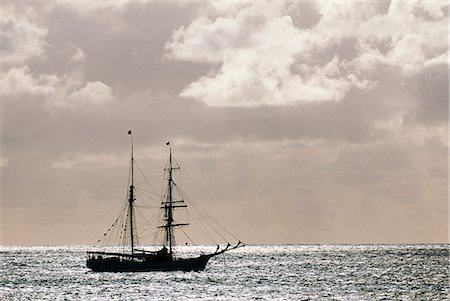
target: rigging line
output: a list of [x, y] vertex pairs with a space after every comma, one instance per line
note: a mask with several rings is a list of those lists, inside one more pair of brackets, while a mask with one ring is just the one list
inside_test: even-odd
[[198, 246], [196, 244], [185, 231], [181, 228], [180, 227], [181, 232], [187, 237], [194, 246]]
[[163, 179], [162, 183], [161, 181], [161, 186], [160, 195], [164, 196], [163, 197], [164, 200], [166, 196], [165, 190], [166, 192], [165, 186], [166, 188], [166, 181], [164, 181], [165, 178], [166, 180], [166, 174], [168, 178], [166, 167], [164, 167]]
[[195, 202], [193, 200], [186, 192], [185, 195], [186, 199], [193, 205], [191, 207], [196, 210], [197, 213], [205, 219], [208, 219], [233, 237], [233, 238], [237, 239], [234, 235], [217, 220], [207, 211], [200, 206]]
[[152, 235], [148, 234], [144, 235], [139, 236], [143, 239], [141, 240], [149, 243], [143, 244], [140, 246], [145, 246], [152, 245], [151, 240], [152, 242]]
[[[140, 202], [140, 205], [135, 205], [139, 207], [144, 207], [148, 209], [149, 211], [153, 211], [150, 209], [153, 208], [157, 207], [156, 203], [155, 205], [150, 204], [147, 199], [151, 200], [151, 198], [149, 197], [144, 193], [140, 191], [136, 191], [136, 195]], [[153, 201], [155, 201], [154, 199]]]
[[[197, 212], [196, 208], [193, 207], [193, 212], [198, 214], [193, 214], [192, 217], [192, 221], [193, 219], [194, 223], [203, 234], [204, 235], [213, 242], [216, 243], [216, 241], [210, 231], [211, 227], [207, 224], [205, 220], [201, 218], [200, 214]], [[215, 233], [216, 235], [219, 233]]]
[[152, 241], [156, 243], [158, 240], [158, 242], [162, 241], [162, 239], [160, 240], [159, 241], [158, 237], [161, 232], [162, 235], [162, 231], [158, 231], [160, 230], [157, 228], [155, 230], [154, 228], [153, 235], [153, 239]]
[[147, 210], [153, 213], [153, 214], [149, 217], [146, 216], [141, 213], [141, 211], [139, 211], [141, 215], [142, 214], [144, 218], [145, 223], [146, 222], [149, 223], [153, 221], [157, 215], [158, 215], [159, 211], [154, 212], [154, 213], [151, 211], [154, 211], [150, 209], [149, 206], [135, 206], [138, 208], [142, 208], [149, 209]]
[[[148, 179], [160, 178], [162, 174], [162, 173], [159, 169], [159, 171], [152, 173], [154, 174], [148, 175], [145, 177]], [[142, 171], [142, 166], [141, 169]], [[145, 174], [144, 172], [143, 174]]]
[[106, 241], [105, 243], [108, 244], [109, 242], [110, 236], [111, 238], [110, 233], [111, 235], [110, 230], [112, 228], [110, 228], [102, 235], [105, 237]]
[[[151, 226], [151, 225], [142, 214], [138, 209], [136, 212], [143, 221], [144, 219], [144, 222], [146, 223], [142, 224], [146, 226], [146, 229], [145, 227], [143, 231], [141, 228], [141, 233], [148, 229], [149, 230]], [[141, 237], [142, 239], [142, 236]]]
[[[176, 185], [177, 189], [177, 190], [182, 191], [183, 195], [186, 196], [186, 197], [191, 203], [197, 205], [195, 206], [199, 206], [200, 209], [201, 207], [195, 200], [194, 202], [194, 198], [193, 198], [178, 185], [177, 186], [175, 182], [174, 184]], [[203, 208], [202, 209], [203, 211]]]
[[139, 230], [142, 231], [143, 226], [148, 227], [152, 226], [151, 225], [146, 218], [141, 212], [140, 210], [136, 210], [136, 216], [137, 214], [142, 221], [143, 222], [137, 221], [136, 222], [136, 226], [138, 226], [140, 227]]
[[226, 227], [210, 213], [204, 209], [196, 202], [195, 202], [191, 196], [185, 192], [186, 193], [184, 193], [188, 201], [194, 206], [191, 207], [196, 207], [206, 216], [213, 222], [223, 230], [226, 232], [235, 239], [239, 240], [239, 238], [232, 232]]
[[[198, 209], [204, 210], [200, 207], [196, 206], [191, 206], [197, 213], [198, 215], [202, 216], [204, 220], [213, 231], [223, 239], [226, 241], [228, 241], [216, 228], [216, 226], [223, 229], [219, 223], [210, 215], [209, 216], [208, 212], [199, 212], [200, 210]], [[208, 220], [210, 221], [212, 222], [208, 222]]]
[[[122, 213], [124, 209], [125, 205], [122, 205], [122, 206], [121, 210], [120, 210], [118, 215], [112, 226], [110, 226], [106, 232], [96, 241], [102, 243], [106, 241], [103, 239], [108, 239], [107, 235], [104, 234], [106, 234], [111, 231], [108, 231], [113, 228], [116, 224], [117, 226], [117, 222], [122, 215]], [[109, 241], [105, 242], [108, 243], [108, 242]]]
[[[159, 236], [160, 238], [158, 241], [162, 244], [160, 245], [164, 245], [164, 233], [163, 229], [159, 228], [155, 227], [157, 228], [154, 228], [154, 241], [156, 242]], [[159, 211], [158, 218], [159, 216], [158, 223], [160, 225], [164, 224], [165, 213], [161, 211]]]
[[[159, 212], [159, 210], [153, 210], [156, 208], [160, 209], [160, 205], [156, 206], [151, 205], [147, 203], [147, 201], [143, 198], [140, 197], [139, 199], [140, 199], [144, 206], [137, 206], [135, 207], [141, 208], [145, 208], [153, 215], [147, 220], [149, 220], [153, 221], [158, 214]], [[140, 192], [136, 194], [139, 196], [143, 193]]]
[[217, 236], [221, 234], [217, 232], [214, 227], [211, 227], [211, 226], [205, 219], [201, 218], [201, 215], [195, 207], [192, 207], [192, 211], [196, 214], [190, 215], [190, 219], [194, 221], [194, 225], [198, 225], [197, 226], [202, 233], [206, 236], [213, 242], [215, 242], [215, 240], [212, 235], [210, 230], [213, 230]]
[[[225, 232], [227, 233], [235, 239], [239, 239], [232, 234], [229, 230], [222, 225], [210, 215], [209, 216], [208, 212], [202, 212], [202, 215], [205, 220], [210, 226], [212, 228], [217, 232], [217, 234], [224, 238], [226, 241], [228, 240], [223, 237], [220, 230], [219, 232], [216, 228], [217, 227], [221, 229]], [[208, 220], [211, 222], [210, 224], [208, 221]]]
[[138, 191], [146, 192], [146, 193], [155, 195], [159, 197], [161, 197], [161, 194], [151, 191], [144, 189], [140, 187], [135, 187], [135, 190], [140, 190]]
[[140, 166], [139, 166], [136, 162], [135, 165], [143, 178], [145, 179], [147, 183], [153, 191], [157, 191], [155, 189], [149, 180], [145, 175]]
[[151, 206], [151, 207], [143, 205], [142, 206], [140, 205], [134, 205], [134, 208], [146, 209], [148, 210], [152, 208], [155, 209], [155, 208], [159, 208], [159, 206]]
[[[181, 171], [188, 176], [188, 177], [203, 196], [211, 205], [212, 207], [224, 221], [226, 223], [224, 218], [223, 216], [213, 204], [212, 202], [203, 191], [196, 183], [190, 175], [185, 169], [180, 166], [180, 171]], [[231, 226], [227, 224], [227, 228], [228, 226], [230, 230], [231, 229], [233, 228]], [[237, 235], [233, 234], [235, 235], [231, 235], [236, 239], [237, 239]], [[235, 233], [234, 230], [233, 233]]]
[[[150, 208], [150, 207], [154, 207], [158, 204], [156, 200], [147, 194], [147, 192], [139, 190], [136, 190], [136, 193], [139, 197], [139, 201], [144, 205]], [[156, 204], [153, 204], [154, 203]]]
[[[127, 246], [128, 245], [128, 241], [130, 238], [128, 236], [128, 231], [127, 231], [129, 223], [129, 211], [130, 210], [126, 210], [126, 216], [124, 220], [123, 229], [123, 238], [122, 245], [124, 250], [126, 245]], [[128, 209], [128, 205], [127, 208]]]
[[[204, 218], [203, 220], [202, 218], [202, 222], [203, 222], [207, 225], [207, 229], [209, 229], [211, 230], [217, 235], [225, 241], [228, 241], [216, 228], [213, 223], [208, 222], [208, 220]], [[209, 230], [208, 233], [210, 233]], [[213, 240], [214, 242], [214, 239]]]
[[[139, 200], [143, 201], [142, 202], [146, 203], [146, 199], [148, 199], [158, 203], [159, 205], [159, 199], [157, 200], [155, 199], [151, 196], [149, 196], [147, 191], [139, 190], [141, 189], [136, 189], [135, 191], [140, 195], [146, 197]], [[150, 207], [153, 205], [149, 205]]]
[[203, 220], [199, 219], [196, 217], [194, 217], [194, 220], [196, 220], [196, 225], [197, 223], [198, 227], [204, 236], [206, 236], [209, 240], [215, 244], [217, 243], [217, 241], [214, 236], [209, 230], [208, 226], [203, 223]]
[[149, 217], [146, 216], [142, 214], [140, 210], [139, 209], [140, 215], [141, 213], [144, 217], [144, 220], [147, 224], [152, 225], [158, 216], [159, 215], [158, 212], [155, 213]]
[[[210, 216], [206, 216], [205, 219], [205, 220], [216, 233], [222, 238], [226, 241], [228, 241], [228, 239], [223, 235], [222, 235], [221, 231], [218, 230], [217, 227], [223, 230], [229, 234], [235, 239], [238, 239], [235, 237], [233, 237], [232, 233], [228, 232], [226, 228], [222, 227], [221, 225], [217, 223], [213, 220], [212, 220]], [[209, 220], [210, 222], [207, 221]]]
[[[120, 214], [118, 218], [117, 218], [115, 222], [115, 226], [113, 227], [111, 232], [105, 243], [105, 245], [108, 245], [111, 240], [114, 242], [117, 242], [117, 236], [122, 226], [122, 221], [123, 209], [122, 209]], [[125, 207], [123, 206], [122, 206], [123, 208]]]
[[162, 167], [161, 165], [149, 158], [144, 154], [137, 150], [135, 150], [135, 152], [142, 156], [146, 159], [153, 163], [155, 165], [159, 168], [161, 169]]
[[113, 242], [116, 241], [117, 231], [118, 233], [117, 229], [118, 231], [117, 227], [114, 227], [113, 231], [111, 231], [110, 236], [109, 236], [107, 244], [109, 244], [109, 241], [112, 240]]

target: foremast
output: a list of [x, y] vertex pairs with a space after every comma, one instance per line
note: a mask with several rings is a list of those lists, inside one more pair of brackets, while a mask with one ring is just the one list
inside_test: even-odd
[[168, 182], [166, 198], [162, 203], [161, 209], [163, 209], [165, 218], [165, 224], [158, 228], [164, 228], [164, 246], [167, 246], [170, 257], [172, 257], [173, 247], [175, 244], [174, 227], [183, 226], [189, 225], [186, 223], [174, 223], [173, 210], [176, 208], [183, 208], [187, 207], [183, 200], [177, 201], [173, 199], [173, 187], [175, 184], [173, 180], [173, 171], [181, 168], [178, 166], [173, 166], [172, 153], [170, 142], [165, 143], [169, 146], [169, 161], [168, 165], [165, 169], [168, 173]]

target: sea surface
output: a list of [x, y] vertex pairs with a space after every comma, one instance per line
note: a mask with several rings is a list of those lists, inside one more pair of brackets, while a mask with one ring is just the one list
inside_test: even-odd
[[[235, 250], [211, 259], [204, 271], [198, 272], [94, 273], [85, 267], [87, 246], [29, 247], [0, 247], [0, 300], [449, 300], [449, 245], [252, 245]], [[204, 250], [214, 250], [214, 247], [184, 247], [179, 247], [180, 257], [186, 257]]]

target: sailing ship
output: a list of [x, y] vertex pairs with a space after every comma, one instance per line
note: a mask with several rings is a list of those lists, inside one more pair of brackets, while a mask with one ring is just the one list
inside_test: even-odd
[[157, 227], [163, 230], [163, 241], [162, 246], [155, 250], [136, 249], [137, 234], [135, 230], [135, 214], [134, 210], [136, 198], [135, 194], [134, 177], [134, 167], [135, 165], [132, 133], [129, 131], [131, 143], [131, 158], [130, 167], [131, 179], [128, 191], [127, 208], [127, 215], [125, 228], [128, 233], [126, 237], [129, 241], [129, 250], [120, 252], [92, 251], [87, 252], [88, 257], [86, 263], [87, 267], [93, 271], [98, 272], [136, 272], [159, 271], [199, 271], [204, 270], [207, 264], [210, 259], [227, 251], [233, 250], [245, 245], [239, 240], [234, 246], [229, 243], [222, 247], [217, 245], [214, 252], [206, 254], [201, 254], [195, 257], [187, 258], [179, 258], [174, 253], [175, 242], [174, 235], [174, 230], [179, 227], [188, 226], [188, 223], [179, 223], [174, 220], [174, 210], [187, 207], [186, 203], [182, 200], [176, 200], [173, 196], [174, 187], [177, 185], [174, 180], [173, 171], [181, 167], [173, 165], [172, 149], [169, 142], [166, 143], [169, 147], [169, 159], [168, 163], [164, 169], [168, 175], [167, 179], [166, 192], [163, 196], [160, 208], [164, 213], [163, 225]]

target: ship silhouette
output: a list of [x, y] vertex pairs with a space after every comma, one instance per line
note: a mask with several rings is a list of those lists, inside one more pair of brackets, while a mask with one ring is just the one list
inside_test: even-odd
[[229, 243], [222, 247], [217, 244], [215, 252], [206, 254], [202, 254], [189, 258], [179, 258], [174, 252], [175, 241], [174, 230], [189, 225], [188, 223], [184, 223], [176, 222], [174, 218], [174, 211], [180, 208], [187, 208], [186, 202], [182, 199], [174, 199], [174, 190], [179, 187], [174, 179], [173, 172], [181, 168], [174, 164], [171, 145], [167, 142], [169, 150], [169, 159], [164, 169], [167, 183], [165, 193], [161, 196], [162, 200], [159, 208], [164, 212], [163, 224], [157, 227], [163, 230], [163, 241], [162, 246], [155, 250], [138, 249], [135, 244], [139, 239], [135, 224], [136, 224], [135, 208], [136, 196], [134, 182], [134, 170], [135, 166], [133, 140], [131, 130], [129, 132], [131, 143], [130, 178], [131, 178], [130, 185], [127, 192], [127, 198], [123, 213], [126, 217], [119, 219], [124, 222], [122, 226], [122, 236], [128, 245], [128, 250], [120, 252], [102, 251], [88, 251], [86, 264], [89, 269], [96, 272], [139, 272], [162, 271], [199, 271], [204, 270], [207, 264], [210, 259], [223, 253], [243, 246], [244, 244], [240, 241], [233, 245]]

